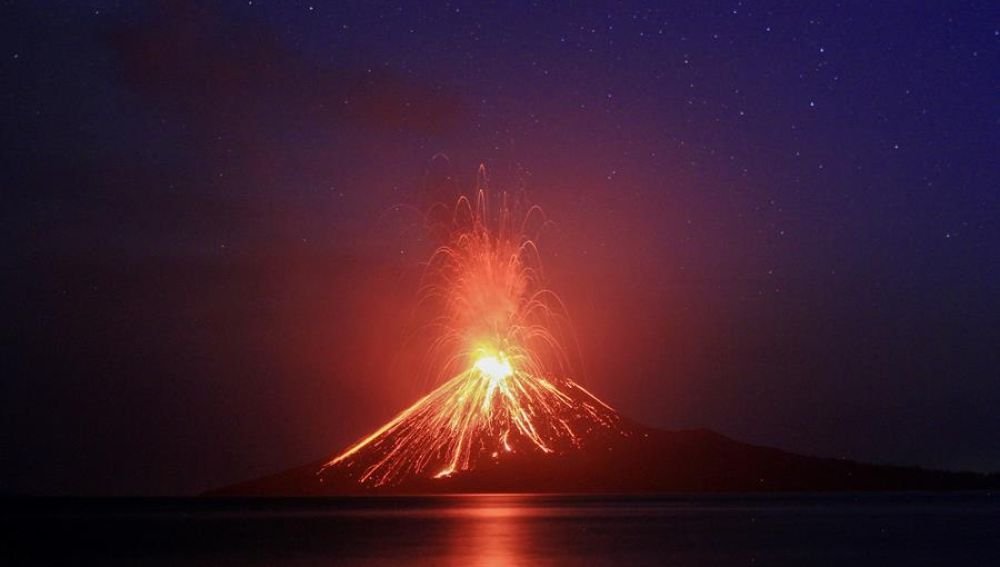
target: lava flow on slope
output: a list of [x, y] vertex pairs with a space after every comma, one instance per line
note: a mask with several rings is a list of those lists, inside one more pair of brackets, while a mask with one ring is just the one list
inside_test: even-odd
[[430, 337], [425, 364], [440, 385], [379, 429], [328, 461], [317, 473], [320, 481], [340, 482], [346, 477], [367, 488], [394, 487], [414, 479], [441, 479], [500, 462], [513, 455], [563, 453], [576, 449], [597, 431], [628, 435], [617, 412], [568, 377], [573, 371], [567, 344], [572, 344], [572, 332], [560, 300], [544, 283], [535, 239], [529, 235], [546, 222], [538, 206], [524, 206], [502, 193], [498, 208], [489, 207], [486, 189], [478, 188], [473, 198], [461, 197], [441, 233], [443, 242], [430, 257], [420, 291], [420, 304], [430, 315], [423, 334]]

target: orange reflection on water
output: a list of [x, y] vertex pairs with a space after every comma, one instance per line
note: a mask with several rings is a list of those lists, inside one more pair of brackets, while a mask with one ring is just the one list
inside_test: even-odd
[[456, 520], [446, 542], [447, 549], [443, 550], [448, 562], [452, 564], [494, 566], [537, 564], [540, 558], [537, 550], [531, 543], [530, 524], [535, 513], [525, 503], [530, 496], [500, 494], [496, 495], [473, 495], [457, 497], [460, 503], [453, 512]]

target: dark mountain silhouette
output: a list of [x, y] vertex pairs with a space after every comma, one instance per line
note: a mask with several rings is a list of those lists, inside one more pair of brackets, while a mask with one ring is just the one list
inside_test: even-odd
[[327, 459], [266, 477], [213, 490], [208, 496], [324, 496], [367, 494], [482, 493], [496, 492], [605, 493], [808, 491], [976, 490], [1000, 488], [1000, 474], [938, 471], [912, 467], [867, 464], [846, 460], [810, 457], [775, 449], [742, 443], [708, 430], [663, 431], [632, 424], [623, 419], [616, 430], [598, 431], [577, 448], [554, 454], [535, 452], [515, 454], [499, 462], [484, 461], [479, 467], [444, 478], [414, 477], [391, 487], [367, 487], [360, 484], [348, 469], [322, 469]]

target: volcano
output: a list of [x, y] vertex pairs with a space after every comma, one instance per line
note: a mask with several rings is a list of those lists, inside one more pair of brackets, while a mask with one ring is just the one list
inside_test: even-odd
[[631, 422], [569, 377], [579, 375], [573, 363], [575, 341], [561, 299], [546, 286], [533, 227], [547, 224], [539, 207], [501, 193], [499, 208], [489, 207], [483, 167], [474, 197], [460, 197], [449, 219], [435, 230], [440, 243], [427, 262], [417, 301], [423, 321], [414, 350], [426, 354], [417, 366], [434, 379], [431, 392], [366, 437], [329, 458], [270, 477], [222, 489], [216, 494], [321, 495], [368, 493], [487, 492], [595, 492], [755, 490], [805, 490], [978, 487], [997, 482], [994, 476], [944, 473], [812, 458], [745, 444], [705, 431], [660, 432]]
[[[537, 425], [536, 432], [547, 440], [543, 448], [523, 433], [512, 432], [498, 445], [495, 441], [500, 430], [485, 426], [456, 446], [442, 441], [428, 459], [417, 431], [436, 418], [427, 413], [436, 397], [449, 393], [456, 384], [444, 385], [379, 430], [337, 455], [280, 473], [214, 490], [206, 495], [218, 497], [289, 497], [406, 494], [514, 493], [799, 492], [839, 491], [976, 490], [1000, 488], [1000, 474], [943, 471], [804, 456], [777, 449], [742, 443], [706, 429], [667, 431], [646, 427], [626, 419], [573, 382], [560, 383], [561, 409]], [[461, 447], [457, 468], [453, 448]], [[501, 427], [507, 417], [494, 422], [493, 427]]]

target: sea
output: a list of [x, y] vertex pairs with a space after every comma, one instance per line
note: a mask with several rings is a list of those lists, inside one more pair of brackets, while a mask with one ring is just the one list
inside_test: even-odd
[[961, 493], [876, 493], [677, 495], [638, 496], [590, 495], [488, 495], [275, 499], [146, 498], [142, 499], [5, 499], [0, 517], [0, 564], [121, 565], [715, 565], [950, 565], [1000, 566], [1000, 492]]

